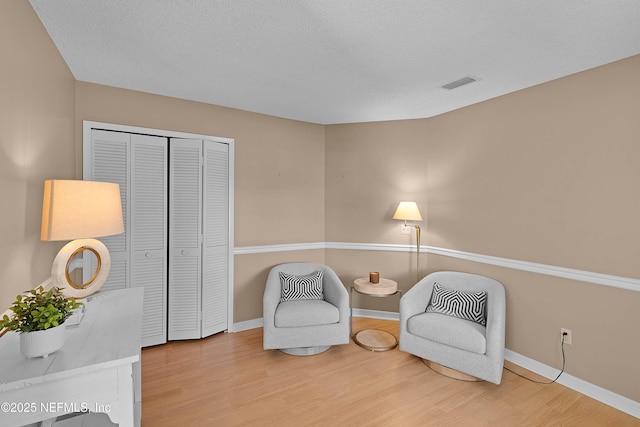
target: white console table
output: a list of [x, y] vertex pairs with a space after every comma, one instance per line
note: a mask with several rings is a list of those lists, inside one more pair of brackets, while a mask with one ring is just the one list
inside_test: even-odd
[[[45, 358], [26, 359], [20, 354], [19, 335], [11, 331], [0, 339], [0, 425], [8, 427], [21, 426], [41, 421], [46, 425], [56, 425], [56, 417], [72, 413], [106, 413], [111, 421], [122, 427], [140, 426], [141, 398], [140, 355], [143, 294], [142, 287], [120, 290], [99, 292], [86, 301], [86, 312], [80, 324], [67, 327], [67, 340], [61, 349]], [[73, 419], [65, 420], [64, 425], [71, 425]]]

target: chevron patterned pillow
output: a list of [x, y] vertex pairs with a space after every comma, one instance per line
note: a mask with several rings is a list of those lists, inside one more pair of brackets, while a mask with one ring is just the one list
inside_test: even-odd
[[323, 300], [323, 271], [318, 271], [308, 275], [300, 276], [296, 276], [281, 272], [279, 273], [281, 285], [281, 302], [296, 300]]
[[476, 292], [460, 291], [446, 288], [435, 282], [431, 300], [427, 307], [426, 312], [432, 312], [444, 314], [472, 321], [486, 326], [486, 317], [485, 310], [487, 295], [485, 291]]

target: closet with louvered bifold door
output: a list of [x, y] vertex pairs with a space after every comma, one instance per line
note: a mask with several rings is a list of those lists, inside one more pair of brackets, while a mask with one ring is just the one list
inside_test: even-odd
[[228, 199], [228, 145], [205, 140], [171, 138], [170, 145], [169, 275], [169, 293], [168, 334], [169, 340], [202, 338], [227, 329], [228, 233]]
[[111, 270], [103, 290], [131, 287], [144, 287], [143, 327], [142, 346], [162, 344], [169, 340], [201, 338], [228, 329], [230, 237], [229, 143], [197, 139], [183, 139], [98, 129], [92, 129], [90, 138], [85, 137], [83, 159], [84, 179], [100, 181], [115, 182], [120, 185], [125, 229], [123, 234], [101, 238], [109, 250], [112, 258]]

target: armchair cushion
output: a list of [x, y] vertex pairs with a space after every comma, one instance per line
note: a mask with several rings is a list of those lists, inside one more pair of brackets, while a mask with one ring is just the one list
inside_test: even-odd
[[487, 293], [483, 291], [472, 292], [455, 290], [447, 288], [436, 282], [433, 289], [431, 300], [427, 307], [426, 312], [431, 313], [439, 313], [464, 319], [478, 323], [481, 325], [486, 325], [486, 316], [485, 309], [487, 297]]
[[310, 274], [301, 276], [297, 276], [281, 272], [279, 274], [281, 285], [281, 302], [299, 300], [320, 300], [324, 299], [323, 294], [323, 271], [317, 271]]
[[334, 324], [339, 322], [340, 316], [338, 308], [325, 301], [319, 300], [299, 300], [293, 301], [280, 302], [276, 310], [274, 319], [275, 327], [283, 328], [290, 327], [298, 327], [322, 325]]
[[486, 328], [478, 323], [438, 313], [431, 313], [427, 312], [410, 317], [407, 322], [407, 331], [412, 334], [438, 343], [479, 354], [486, 354]]

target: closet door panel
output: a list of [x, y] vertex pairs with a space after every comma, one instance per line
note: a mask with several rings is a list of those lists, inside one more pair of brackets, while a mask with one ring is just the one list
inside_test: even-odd
[[166, 342], [166, 305], [167, 279], [166, 275], [167, 239], [166, 235], [167, 221], [167, 158], [168, 154], [166, 138], [133, 134], [131, 138], [131, 211], [131, 229], [130, 238], [132, 251], [131, 256], [131, 268], [132, 286], [145, 288], [143, 315], [143, 346], [154, 345]]
[[203, 180], [204, 184], [203, 199], [204, 230], [203, 235], [203, 272], [202, 291], [203, 305], [202, 338], [227, 329], [228, 315], [228, 265], [229, 217], [228, 145], [209, 141], [204, 141], [204, 161]]
[[209, 141], [205, 141], [204, 164], [204, 211], [205, 215], [204, 220], [204, 235], [206, 246], [228, 245], [229, 237], [229, 208], [228, 155], [228, 145]]
[[170, 139], [170, 180], [169, 239], [170, 243], [169, 258], [169, 310], [168, 331], [169, 339], [189, 339], [200, 338], [201, 310], [201, 266], [202, 200], [201, 172], [202, 166], [202, 142], [198, 140]]
[[[100, 237], [99, 240], [103, 242], [108, 249], [111, 257], [111, 268], [107, 279], [101, 289], [106, 290], [127, 288], [129, 281], [128, 267], [129, 263], [129, 245], [126, 232], [129, 228], [128, 207], [129, 200], [128, 193], [128, 163], [130, 135], [125, 133], [103, 131], [93, 129], [91, 145], [87, 148], [90, 152], [88, 164], [84, 165], [84, 178], [88, 180], [119, 183], [123, 211], [124, 233], [112, 236]], [[85, 281], [89, 279], [95, 268], [95, 258], [91, 258], [84, 271]]]
[[205, 337], [223, 331], [227, 329], [228, 315], [228, 293], [227, 289], [228, 273], [228, 252], [226, 246], [204, 247], [204, 268], [203, 274], [204, 278], [202, 287], [203, 309], [202, 332], [201, 337]]
[[132, 178], [132, 222], [133, 232], [131, 236], [133, 250], [166, 250], [166, 235], [167, 173], [167, 150], [165, 138], [141, 135], [132, 135], [132, 168], [131, 172]]
[[132, 283], [132, 287], [144, 287], [142, 335], [141, 345], [144, 347], [161, 344], [166, 342], [166, 276], [166, 262], [162, 257], [156, 256], [152, 252], [148, 253], [135, 253], [133, 256]]

